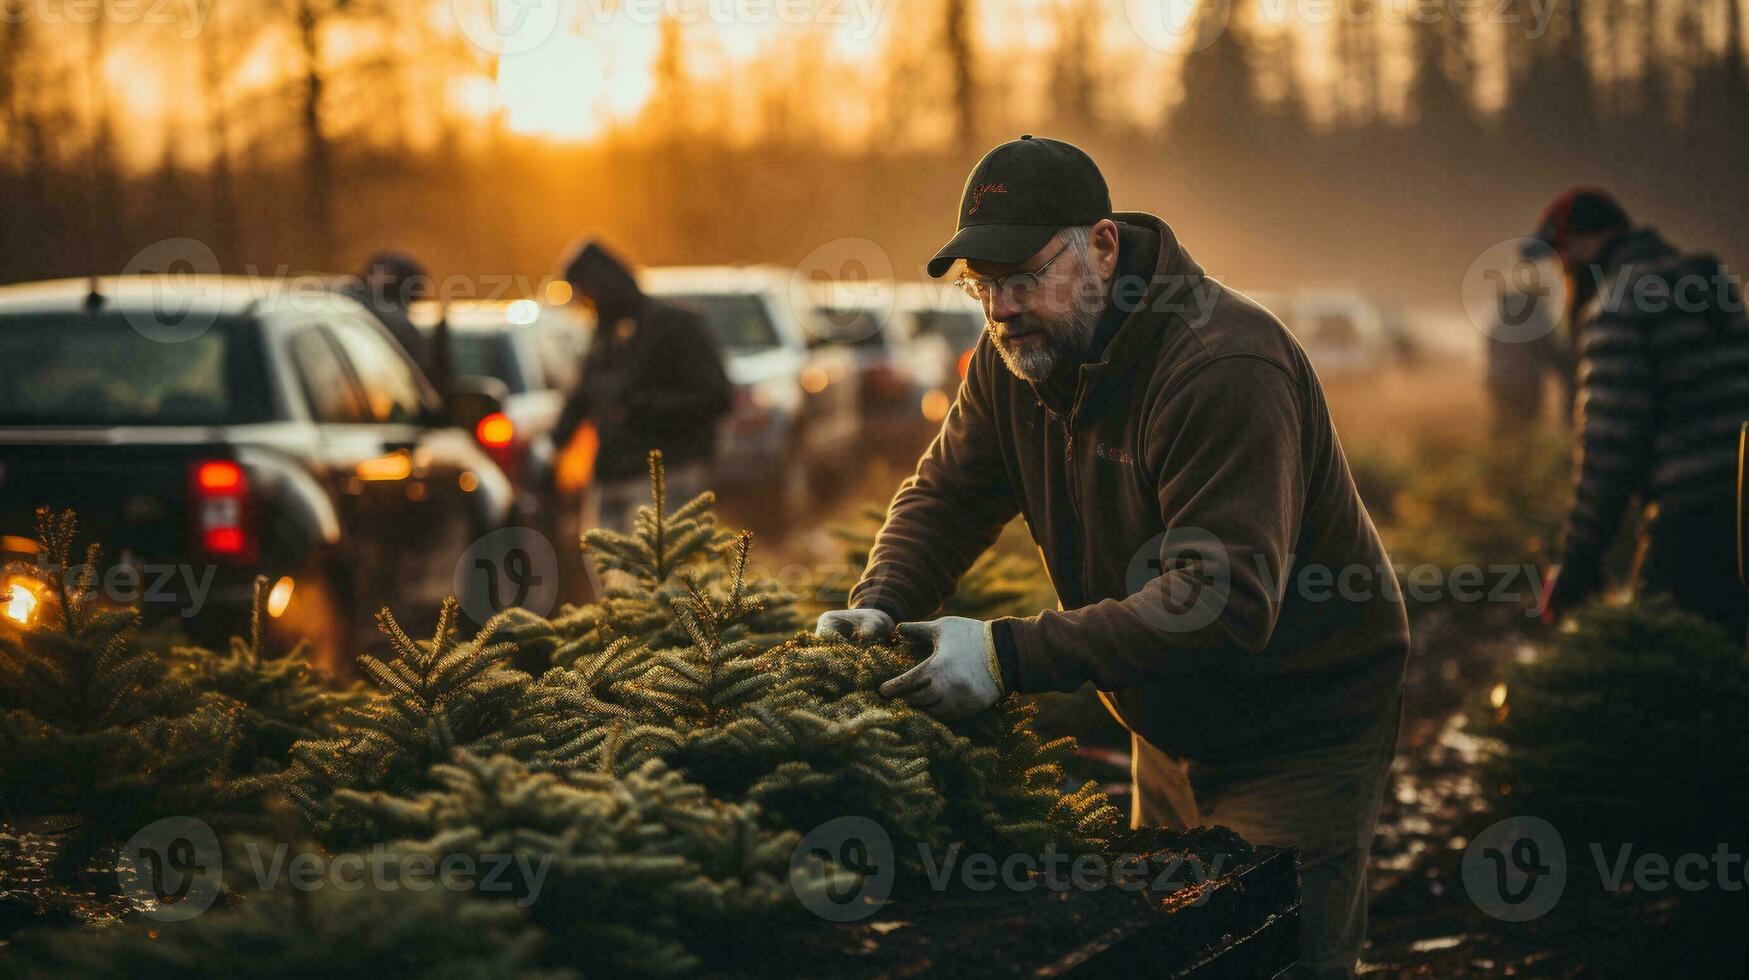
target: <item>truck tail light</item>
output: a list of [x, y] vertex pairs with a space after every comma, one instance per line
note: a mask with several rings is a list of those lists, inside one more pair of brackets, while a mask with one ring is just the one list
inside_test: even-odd
[[509, 447], [515, 439], [515, 427], [511, 419], [502, 412], [494, 412], [480, 419], [476, 427], [476, 438], [484, 448], [499, 450]]
[[191, 470], [191, 493], [192, 519], [200, 551], [207, 555], [241, 563], [253, 562], [256, 552], [256, 543], [251, 526], [249, 485], [243, 469], [231, 460], [208, 460], [194, 463]]

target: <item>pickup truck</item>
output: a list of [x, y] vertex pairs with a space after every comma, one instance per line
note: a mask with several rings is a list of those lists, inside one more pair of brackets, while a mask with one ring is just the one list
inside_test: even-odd
[[[33, 515], [38, 506], [77, 510], [83, 542], [103, 542], [110, 568], [101, 581], [105, 597], [138, 604], [146, 618], [181, 617], [194, 640], [211, 644], [247, 626], [255, 575], [274, 581], [267, 603], [271, 630], [313, 641], [318, 664], [342, 675], [351, 671], [353, 653], [377, 640], [372, 614], [387, 603], [410, 631], [428, 629], [443, 598], [457, 589], [457, 567], [473, 542], [506, 523], [514, 496], [508, 480], [475, 438], [474, 424], [500, 407], [491, 395], [462, 385], [442, 400], [384, 329], [360, 304], [321, 287], [280, 280], [189, 276], [64, 280], [0, 288], [0, 551], [13, 562], [34, 560]], [[0, 610], [0, 628], [31, 628], [30, 582], [12, 575], [13, 596]]]

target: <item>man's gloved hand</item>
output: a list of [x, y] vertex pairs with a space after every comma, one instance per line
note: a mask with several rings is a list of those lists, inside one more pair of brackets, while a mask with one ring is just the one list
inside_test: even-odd
[[946, 722], [965, 719], [991, 707], [1005, 694], [989, 623], [962, 617], [945, 617], [931, 621], [900, 624], [898, 631], [909, 639], [929, 639], [933, 646], [933, 654], [904, 673], [883, 683], [878, 691], [887, 698], [898, 697]]
[[818, 619], [815, 632], [820, 637], [831, 637], [875, 639], [885, 639], [894, 631], [895, 625], [891, 616], [881, 610], [870, 608], [827, 611]]

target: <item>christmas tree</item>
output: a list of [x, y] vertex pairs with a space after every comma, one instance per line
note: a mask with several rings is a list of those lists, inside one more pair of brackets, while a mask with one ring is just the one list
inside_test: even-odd
[[[623, 574], [597, 605], [567, 608], [551, 621], [513, 610], [491, 621], [470, 641], [454, 639], [446, 622], [429, 642], [394, 636], [395, 659], [362, 662], [376, 689], [334, 736], [297, 745], [300, 803], [326, 841], [350, 844], [395, 838], [395, 848], [548, 855], [555, 867], [535, 916], [545, 928], [617, 970], [664, 972], [729, 959], [752, 922], [796, 920], [796, 892], [829, 887], [847, 871], [827, 863], [792, 881], [785, 868], [800, 833], [849, 813], [873, 819], [886, 830], [907, 873], [921, 872], [916, 845], [1002, 850], [1099, 848], [1120, 830], [1120, 815], [1091, 784], [1065, 795], [1060, 761], [1073, 742], [1040, 740], [1028, 727], [1029, 709], [1011, 701], [974, 720], [951, 726], [875, 692], [880, 682], [908, 668], [920, 653], [895, 640], [857, 644], [800, 631], [790, 600], [774, 584], [748, 580], [751, 538], [718, 529], [707, 495], [670, 509], [659, 459], [652, 459], [652, 499], [629, 536], [590, 531], [587, 547]], [[505, 665], [528, 661], [533, 650], [556, 665], [535, 680]]]
[[541, 743], [531, 720], [519, 716], [531, 678], [509, 666], [510, 644], [489, 642], [490, 629], [471, 640], [459, 639], [458, 601], [451, 596], [442, 607], [433, 637], [416, 641], [401, 629], [387, 609], [379, 611], [378, 624], [390, 641], [392, 657], [359, 656], [360, 671], [376, 688], [358, 705], [345, 709], [331, 734], [294, 743], [288, 789], [292, 799], [323, 840], [339, 844], [368, 838], [368, 830], [357, 822], [355, 812], [335, 804], [335, 793], [347, 789], [408, 793], [429, 786], [429, 770], [463, 748], [482, 753], [527, 751]]
[[366, 980], [400, 976], [439, 977], [455, 980], [499, 980], [506, 977], [553, 980], [576, 977], [573, 971], [539, 965], [546, 938], [527, 924], [524, 912], [509, 902], [495, 902], [440, 887], [413, 887], [405, 883], [392, 890], [378, 888], [342, 889], [329, 884], [308, 890], [285, 885], [268, 892], [253, 892], [234, 909], [215, 908], [187, 921], [129, 925], [98, 930], [83, 928], [28, 936], [5, 968], [8, 976], [41, 980], [77, 977], [87, 980], [175, 977], [185, 980], [227, 980], [243, 973], [256, 978], [304, 980], [315, 977]]
[[84, 877], [101, 890], [113, 890], [112, 872], [88, 873], [93, 864], [112, 868], [113, 848], [145, 824], [165, 815], [199, 814], [215, 820], [271, 786], [276, 765], [250, 755], [254, 747], [243, 744], [249, 708], [218, 690], [201, 687], [180, 673], [168, 652], [138, 643], [138, 612], [106, 604], [95, 588], [101, 569], [101, 547], [91, 544], [79, 566], [73, 562], [77, 523], [74, 513], [38, 511], [36, 532], [42, 548], [42, 562], [13, 569], [38, 579], [43, 600], [36, 623], [29, 629], [0, 636], [0, 801], [8, 818], [53, 816], [74, 832], [59, 854], [58, 878]]
[[234, 748], [240, 760], [251, 760], [258, 768], [278, 772], [295, 742], [321, 737], [332, 729], [342, 708], [352, 705], [363, 695], [357, 685], [337, 690], [318, 675], [309, 658], [309, 646], [303, 642], [286, 652], [271, 651], [266, 642], [266, 602], [270, 580], [260, 575], [254, 581], [250, 636], [233, 636], [224, 654], [197, 647], [172, 648], [173, 673], [196, 689], [214, 692], [235, 702], [242, 710], [238, 744]]
[[1500, 808], [1546, 818], [1570, 838], [1609, 845], [1625, 842], [1670, 854], [1711, 850], [1719, 841], [1740, 840], [1749, 832], [1749, 793], [1741, 779], [1749, 769], [1749, 751], [1740, 735], [1749, 729], [1749, 665], [1741, 649], [1713, 625], [1658, 598], [1624, 606], [1590, 605], [1573, 618], [1573, 628], [1531, 662], [1516, 666], [1494, 692], [1493, 720], [1486, 730], [1499, 746], [1485, 773]]
[[[464, 638], [452, 600], [430, 639], [413, 639], [382, 613], [390, 655], [359, 658], [368, 691], [332, 718], [261, 651], [258, 632], [223, 659], [179, 681], [231, 705], [232, 728], [257, 748], [299, 732], [282, 784], [319, 845], [337, 853], [382, 848], [394, 856], [513, 858], [507, 885], [468, 902], [425, 909], [437, 926], [419, 927], [405, 891], [360, 898], [238, 892], [221, 908], [162, 932], [140, 962], [210, 964], [239, 942], [268, 952], [308, 943], [307, 956], [284, 950], [285, 960], [313, 970], [327, 957], [345, 959], [353, 942], [371, 960], [393, 943], [420, 943], [424, 963], [452, 962], [459, 975], [509, 964], [460, 929], [478, 906], [506, 909], [494, 928], [511, 929], [522, 904], [548, 941], [541, 962], [604, 972], [666, 974], [751, 962], [783, 930], [819, 927], [802, 908], [808, 896], [851, 888], [863, 872], [819, 857], [791, 866], [803, 833], [849, 814], [878, 823], [892, 840], [899, 891], [923, 889], [922, 848], [939, 855], [952, 845], [992, 853], [1109, 850], [1123, 833], [1120, 815], [1091, 783], [1066, 794], [1061, 760], [1074, 743], [1042, 740], [1029, 727], [1031, 708], [1012, 698], [973, 720], [950, 725], [875, 691], [926, 653], [894, 638], [865, 642], [820, 638], [803, 629], [792, 597], [748, 575], [752, 538], [718, 528], [708, 494], [671, 509], [659, 458], [652, 457], [652, 500], [629, 535], [589, 532], [588, 551], [613, 567], [617, 580], [598, 603], [566, 608], [551, 621], [513, 609]], [[138, 953], [142, 924], [106, 940], [104, 962]], [[71, 963], [72, 946], [50, 942], [47, 963]], [[537, 679], [511, 664], [551, 663]], [[512, 943], [502, 953], [512, 959], [530, 947]], [[383, 935], [362, 936], [379, 919]]]
[[[987, 620], [1008, 616], [1030, 616], [1056, 605], [1056, 598], [1037, 548], [1032, 541], [1024, 521], [1017, 519], [1004, 528], [996, 543], [973, 563], [943, 604], [940, 614]], [[857, 521], [834, 527], [831, 533], [843, 544], [846, 566], [858, 573], [867, 565], [876, 536], [885, 519], [885, 512], [873, 506], [863, 511]], [[814, 593], [824, 608], [843, 608], [847, 603], [854, 576], [837, 575], [820, 582]]]

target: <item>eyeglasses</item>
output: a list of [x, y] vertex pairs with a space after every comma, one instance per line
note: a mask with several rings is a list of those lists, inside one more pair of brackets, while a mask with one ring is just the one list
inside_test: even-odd
[[1016, 300], [1022, 300], [1039, 286], [1041, 277], [1056, 260], [1070, 247], [1066, 244], [1035, 270], [1017, 272], [997, 277], [983, 277], [967, 274], [958, 277], [955, 282], [969, 297], [982, 302], [988, 297], [1003, 293]]

